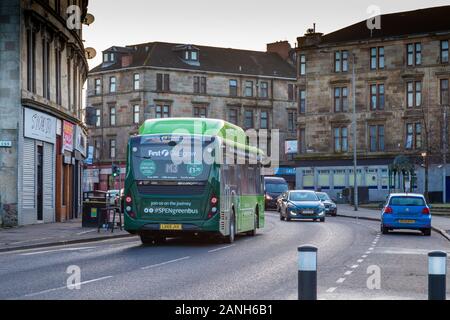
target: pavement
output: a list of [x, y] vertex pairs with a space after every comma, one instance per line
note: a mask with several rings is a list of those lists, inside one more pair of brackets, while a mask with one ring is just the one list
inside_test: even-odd
[[[434, 231], [431, 237], [422, 236], [419, 232], [393, 232], [388, 235], [381, 235], [378, 221], [329, 216], [324, 224], [305, 221], [281, 222], [276, 212], [266, 212], [266, 228], [258, 231], [257, 237], [239, 236], [234, 244], [226, 245], [216, 240], [198, 239], [170, 239], [163, 245], [143, 246], [137, 238], [112, 239], [101, 241], [55, 247], [12, 251], [0, 253], [0, 299], [39, 300], [97, 299], [112, 300], [133, 300], [137, 299], [170, 300], [296, 300], [297, 296], [297, 249], [299, 245], [311, 244], [318, 247], [318, 298], [322, 300], [390, 300], [427, 299], [428, 261], [427, 252], [434, 250], [450, 251], [450, 243]], [[374, 269], [379, 276], [375, 287], [370, 285]], [[78, 289], [69, 286], [74, 283], [79, 284]], [[450, 288], [450, 280], [447, 276], [447, 288]]]
[[126, 232], [115, 228], [114, 233], [101, 229], [100, 234], [96, 228], [81, 228], [81, 219], [61, 223], [43, 224], [5, 229], [0, 229], [0, 252], [22, 249], [29, 249], [39, 247], [58, 246], [56, 245], [72, 244], [95, 241], [105, 240], [105, 239], [129, 237], [130, 235]]
[[[354, 211], [354, 207], [349, 205], [338, 205], [338, 212], [339, 216], [346, 217], [354, 218], [367, 219], [375, 221], [380, 221], [381, 209], [373, 209], [361, 208], [360, 207], [358, 211]], [[434, 231], [440, 234], [448, 240], [450, 241], [450, 217], [434, 215], [432, 215], [432, 226]]]

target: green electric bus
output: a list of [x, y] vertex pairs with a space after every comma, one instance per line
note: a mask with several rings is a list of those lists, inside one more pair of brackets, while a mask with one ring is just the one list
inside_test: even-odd
[[225, 121], [212, 119], [184, 118], [147, 120], [140, 128], [139, 135], [130, 138], [127, 153], [127, 168], [124, 193], [124, 211], [125, 229], [130, 233], [139, 235], [144, 244], [163, 242], [169, 237], [206, 234], [219, 237], [228, 243], [234, 242], [236, 234], [244, 233], [254, 236], [259, 228], [264, 228], [264, 183], [261, 171], [264, 152], [248, 145], [248, 138], [243, 129]]

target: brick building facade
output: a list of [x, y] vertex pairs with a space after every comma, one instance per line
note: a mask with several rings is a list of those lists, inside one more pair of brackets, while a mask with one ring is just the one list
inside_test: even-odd
[[124, 47], [111, 47], [103, 52], [103, 63], [90, 71], [88, 81], [87, 106], [95, 108], [97, 113], [97, 125], [89, 128], [89, 144], [95, 148], [93, 165], [87, 169], [88, 177], [85, 181], [85, 189], [119, 189], [120, 179], [113, 182], [111, 178], [112, 164], [119, 165], [122, 169], [122, 183], [124, 178], [126, 159], [126, 149], [128, 138], [138, 132], [138, 127], [147, 119], [170, 117], [204, 117], [228, 120], [246, 129], [280, 129], [281, 159], [283, 165], [290, 165], [289, 158], [284, 151], [284, 140], [297, 141], [295, 89], [295, 64], [291, 61], [292, 51], [288, 42], [280, 42], [268, 45], [268, 52], [262, 52], [156, 42]]
[[[390, 188], [400, 189], [401, 181], [389, 186], [388, 167], [398, 155], [405, 155], [417, 165], [416, 190], [424, 192], [425, 171], [422, 166], [426, 163], [429, 170], [429, 191], [442, 200], [442, 193], [450, 179], [445, 176], [443, 152], [449, 137], [444, 115], [448, 111], [448, 96], [450, 73], [448, 53], [450, 34], [450, 6], [399, 13], [381, 15], [381, 29], [370, 30], [364, 21], [326, 35], [311, 30], [304, 36], [298, 38], [297, 67], [299, 98], [299, 149], [297, 179], [297, 188], [322, 189], [335, 196], [345, 188], [353, 185], [353, 152], [354, 148], [352, 129], [353, 95], [356, 94], [358, 174], [358, 185], [370, 187], [370, 201], [382, 201]], [[356, 92], [352, 92], [352, 75], [354, 65], [356, 76]]]

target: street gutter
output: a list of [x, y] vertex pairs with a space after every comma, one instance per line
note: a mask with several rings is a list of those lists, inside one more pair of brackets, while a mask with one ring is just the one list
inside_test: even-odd
[[[362, 220], [370, 221], [381, 222], [381, 219], [379, 218], [362, 217], [358, 216], [352, 216], [339, 214], [337, 215], [338, 217], [349, 218], [359, 220], [359, 219]], [[440, 228], [432, 226], [432, 230], [438, 233], [442, 236], [449, 241], [450, 241], [450, 235], [444, 230]]]
[[35, 244], [23, 246], [16, 246], [12, 247], [0, 248], [0, 253], [27, 250], [42, 248], [46, 248], [53, 247], [70, 245], [104, 241], [118, 239], [124, 239], [128, 238], [137, 237], [135, 235], [127, 234], [120, 234], [120, 235], [96, 237], [90, 238], [70, 240], [63, 240], [49, 243], [45, 243]]

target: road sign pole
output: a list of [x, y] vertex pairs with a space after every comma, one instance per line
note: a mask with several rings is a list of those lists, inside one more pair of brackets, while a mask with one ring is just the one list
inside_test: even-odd
[[311, 300], [309, 301], [317, 300], [317, 257], [318, 249], [313, 246], [303, 246], [298, 248], [298, 300]]
[[428, 290], [429, 300], [446, 300], [446, 271], [447, 253], [440, 251], [435, 251], [428, 254], [429, 268], [429, 286]]

